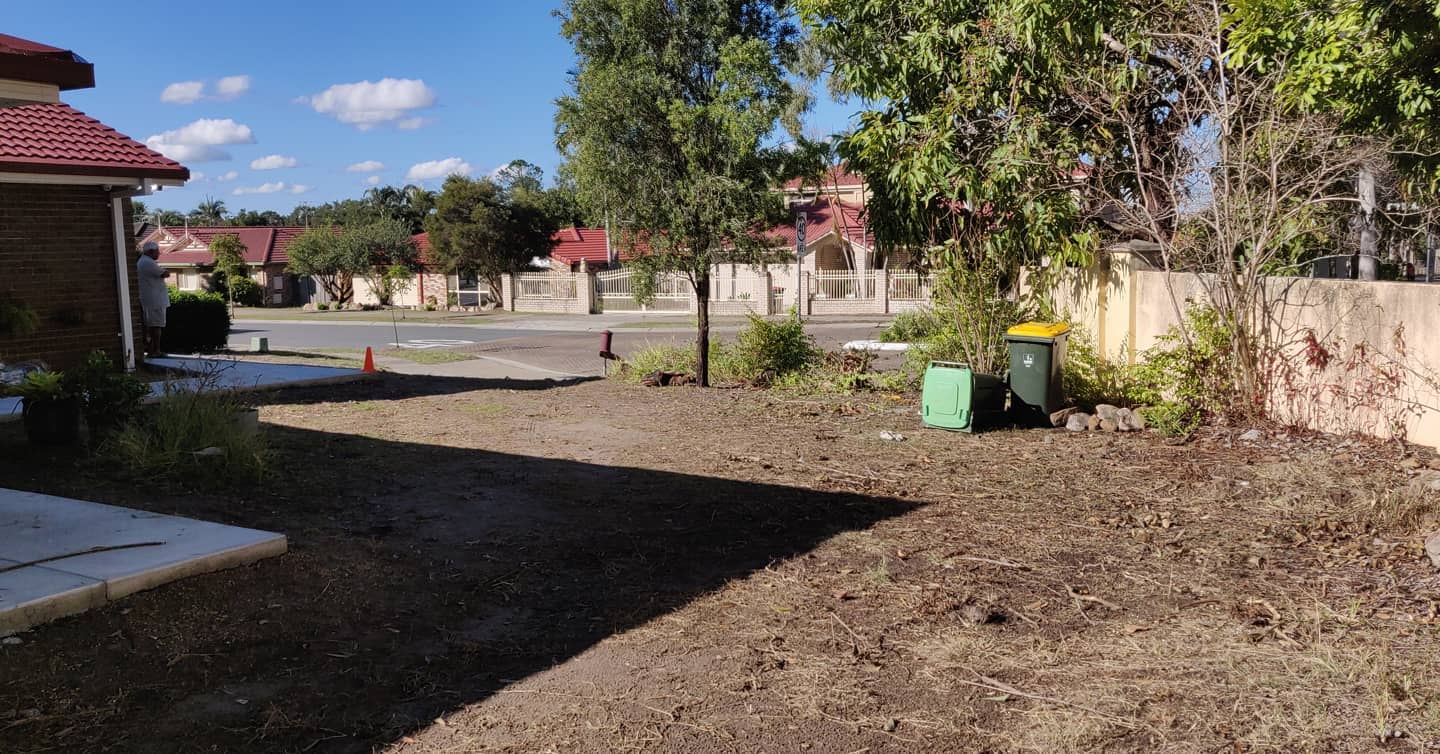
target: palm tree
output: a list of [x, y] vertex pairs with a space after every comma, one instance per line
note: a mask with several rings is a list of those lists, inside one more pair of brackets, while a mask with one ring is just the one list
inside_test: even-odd
[[191, 219], [204, 225], [219, 225], [223, 223], [226, 213], [226, 208], [224, 202], [207, 196], [205, 201], [200, 203], [191, 214]]

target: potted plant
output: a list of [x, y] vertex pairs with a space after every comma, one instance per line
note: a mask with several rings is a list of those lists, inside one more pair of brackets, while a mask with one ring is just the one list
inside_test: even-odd
[[29, 374], [11, 390], [22, 398], [23, 421], [28, 439], [34, 444], [51, 445], [73, 444], [79, 437], [83, 405], [82, 398], [67, 385], [64, 374], [57, 371], [37, 371]]
[[68, 392], [78, 397], [82, 402], [84, 418], [93, 439], [119, 428], [136, 414], [150, 391], [148, 384], [133, 376], [118, 370], [104, 351], [97, 350], [91, 353], [82, 367], [66, 372], [63, 380]]

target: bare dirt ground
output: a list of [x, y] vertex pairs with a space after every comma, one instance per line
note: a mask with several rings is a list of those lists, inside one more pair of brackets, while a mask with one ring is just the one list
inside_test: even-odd
[[[740, 390], [648, 389], [598, 381], [561, 387], [385, 376], [371, 383], [273, 393], [261, 399], [274, 457], [263, 484], [240, 492], [115, 482], [111, 471], [27, 448], [13, 426], [0, 428], [0, 484], [287, 532], [292, 553], [249, 568], [185, 580], [28, 633], [20, 646], [0, 646], [0, 751], [23, 752], [578, 752], [1423, 751], [1440, 749], [1436, 579], [1419, 535], [1438, 526], [1436, 496], [1414, 484], [1434, 457], [1392, 445], [1273, 433], [1251, 444], [1220, 428], [1179, 446], [1154, 437], [1011, 430], [973, 436], [920, 430], [915, 396], [799, 397]], [[903, 432], [905, 442], [881, 441], [880, 430]]]

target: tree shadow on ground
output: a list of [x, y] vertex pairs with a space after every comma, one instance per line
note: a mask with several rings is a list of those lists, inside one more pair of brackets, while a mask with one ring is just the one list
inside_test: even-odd
[[[284, 428], [269, 428], [279, 458], [260, 489], [249, 495], [194, 494], [165, 496], [121, 485], [102, 491], [105, 502], [285, 532], [291, 537], [291, 553], [255, 566], [181, 581], [39, 629], [0, 656], [0, 716], [10, 709], [22, 717], [4, 733], [6, 751], [135, 752], [370, 752], [469, 704], [484, 700], [514, 682], [574, 657], [604, 639], [640, 626], [778, 560], [803, 554], [832, 536], [908, 512], [915, 503], [710, 477]], [[475, 380], [389, 383], [392, 397], [476, 388]], [[271, 399], [293, 403], [301, 396], [276, 394]]]
[[245, 402], [255, 405], [303, 405], [354, 400], [403, 400], [416, 397], [452, 395], [477, 391], [524, 391], [557, 389], [600, 379], [592, 377], [523, 380], [519, 379], [491, 379], [429, 376], [381, 373], [360, 381], [336, 383], [320, 391], [310, 386], [256, 390], [250, 393]]

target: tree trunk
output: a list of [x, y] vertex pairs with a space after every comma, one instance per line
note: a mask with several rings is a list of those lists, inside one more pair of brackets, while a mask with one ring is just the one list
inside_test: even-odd
[[703, 387], [710, 387], [708, 355], [710, 338], [710, 330], [708, 306], [710, 295], [710, 281], [708, 272], [701, 275], [697, 275], [694, 280], [694, 287], [697, 299], [697, 358], [696, 365], [698, 386]]

